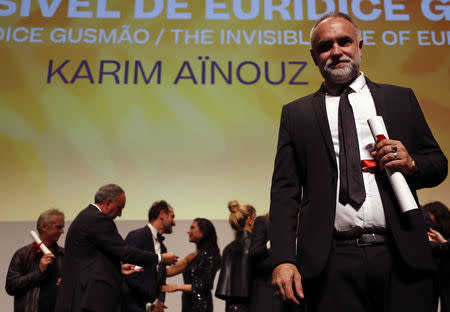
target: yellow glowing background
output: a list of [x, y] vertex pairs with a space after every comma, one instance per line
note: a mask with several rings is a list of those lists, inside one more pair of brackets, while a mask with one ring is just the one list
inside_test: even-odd
[[[306, 42], [314, 21], [283, 21], [278, 15], [272, 20], [264, 20], [262, 13], [256, 19], [245, 21], [232, 17], [228, 20], [205, 20], [203, 1], [192, 1], [188, 10], [192, 13], [192, 20], [167, 20], [164, 15], [150, 20], [134, 19], [131, 1], [108, 1], [108, 9], [122, 12], [120, 19], [79, 19], [67, 17], [67, 0], [58, 9], [54, 17], [43, 18], [37, 3], [33, 2], [30, 17], [21, 17], [17, 14], [0, 18], [0, 27], [43, 27], [43, 43], [0, 41], [0, 146], [1, 198], [0, 221], [35, 220], [40, 212], [50, 207], [58, 207], [66, 213], [66, 218], [73, 219], [81, 208], [92, 202], [95, 191], [105, 183], [118, 183], [127, 192], [127, 204], [122, 219], [144, 219], [149, 206], [154, 200], [165, 199], [174, 206], [177, 219], [191, 219], [199, 216], [218, 219], [228, 218], [227, 201], [235, 199], [253, 204], [260, 214], [268, 211], [270, 183], [277, 137], [281, 105], [317, 90], [322, 79], [311, 60], [308, 45], [262, 45], [255, 43], [220, 45], [218, 37], [220, 30], [301, 30]], [[407, 86], [413, 88], [433, 132], [446, 155], [450, 155], [449, 30], [449, 21], [428, 21], [422, 14], [419, 1], [408, 1], [406, 11], [412, 19], [406, 22], [386, 21], [383, 16], [372, 22], [358, 21], [362, 30], [374, 30], [372, 44], [363, 48], [362, 70], [373, 81]], [[123, 29], [122, 25], [129, 25], [131, 30], [146, 29], [152, 34], [148, 44], [124, 43], [119, 44], [55, 43], [48, 39], [51, 31], [58, 27], [77, 30], [83, 28]], [[144, 83], [141, 77], [138, 83], [116, 84], [111, 76], [105, 76], [102, 84], [98, 83], [100, 60], [111, 60], [123, 64], [141, 61], [148, 76], [156, 61], [162, 61], [161, 83]], [[209, 71], [205, 84], [201, 83], [201, 64], [207, 55], [206, 69], [215, 61], [225, 70], [231, 60], [234, 72], [239, 64], [248, 61], [258, 64], [261, 69], [261, 80], [251, 85], [240, 83], [234, 74], [232, 84], [228, 84], [216, 74], [216, 84], [211, 84]], [[50, 59], [59, 67], [66, 59], [71, 62], [63, 69], [70, 81], [83, 59], [89, 64], [95, 83], [83, 78], [66, 84], [56, 74], [48, 84], [47, 75]], [[211, 30], [215, 33], [214, 44], [174, 43], [170, 29]], [[289, 85], [288, 81], [297, 70], [298, 66], [286, 66], [286, 81], [278, 85], [268, 84], [264, 78], [264, 64], [267, 60], [271, 79], [277, 80], [281, 77], [280, 62], [308, 62], [296, 81], [307, 81], [308, 85]], [[421, 201], [440, 200], [450, 206], [448, 178], [440, 187], [420, 192]], [[409, 39], [403, 44], [387, 45], [380, 39], [384, 31], [410, 31]], [[434, 32], [437, 40], [444, 40], [442, 45], [419, 46], [416, 33], [421, 30]], [[176, 85], [174, 81], [184, 61], [188, 61], [198, 82], [182, 78]], [[248, 65], [240, 74], [248, 81], [255, 77], [255, 69]], [[162, 28], [166, 31], [157, 47], [153, 43]], [[370, 8], [364, 0], [362, 9], [367, 12]], [[318, 1], [318, 11], [323, 10], [322, 2]]]

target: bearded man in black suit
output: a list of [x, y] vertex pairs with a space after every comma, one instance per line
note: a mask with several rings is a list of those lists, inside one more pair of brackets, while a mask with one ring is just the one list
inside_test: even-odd
[[[428, 126], [415, 96], [411, 89], [371, 82], [359, 69], [363, 43], [358, 25], [347, 15], [342, 13], [331, 13], [318, 20], [311, 32], [311, 55], [325, 80], [318, 91], [284, 106], [282, 110], [278, 145], [271, 190], [272, 261], [275, 266], [273, 273], [273, 285], [283, 298], [298, 303], [304, 300], [307, 311], [350, 311], [355, 312], [378, 311], [430, 311], [432, 306], [432, 273], [434, 266], [422, 216], [418, 208], [402, 213], [386, 174], [383, 168], [401, 172], [405, 177], [416, 199], [416, 189], [436, 186], [447, 177], [447, 161]], [[390, 139], [375, 142], [366, 121], [378, 115], [383, 117]], [[378, 167], [363, 172], [361, 165], [366, 160], [377, 161]], [[296, 229], [298, 212], [300, 213], [298, 235]]]
[[[161, 286], [165, 284], [166, 276], [166, 270], [165, 265], [144, 267], [144, 270], [124, 277], [122, 290], [123, 290], [122, 312], [144, 312], [149, 311], [158, 312], [162, 312], [168, 307], [164, 305], [165, 299], [165, 293], [161, 291]], [[176, 224], [174, 220], [175, 216], [173, 208], [165, 201], [161, 200], [153, 203], [148, 212], [148, 224], [142, 228], [136, 229], [130, 232], [125, 239], [128, 244], [139, 249], [161, 254], [167, 252], [167, 250], [163, 242], [164, 238], [162, 234], [168, 234], [172, 233], [172, 229]]]
[[121, 299], [121, 272], [125, 274], [132, 274], [134, 268], [126, 263], [144, 266], [155, 266], [162, 261], [167, 264], [173, 264], [177, 259], [176, 255], [167, 253], [160, 255], [135, 248], [128, 245], [120, 235], [114, 222], [114, 218], [121, 215], [126, 199], [124, 191], [119, 185], [109, 184], [100, 188], [95, 195], [95, 202], [80, 212], [70, 225], [66, 238], [62, 278], [55, 311], [60, 312], [79, 312], [83, 311], [108, 312], [120, 311]]

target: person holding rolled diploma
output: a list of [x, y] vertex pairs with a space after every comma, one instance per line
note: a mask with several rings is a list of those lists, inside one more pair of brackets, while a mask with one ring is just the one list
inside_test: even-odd
[[21, 248], [15, 252], [9, 266], [5, 287], [8, 294], [14, 297], [14, 312], [53, 312], [55, 308], [55, 304], [58, 290], [61, 279], [62, 264], [64, 251], [57, 243], [61, 235], [64, 231], [64, 215], [59, 209], [50, 209], [42, 213], [38, 218], [37, 225], [38, 236], [37, 238], [41, 243], [34, 242]]
[[[361, 31], [354, 19], [342, 12], [332, 12], [318, 19], [311, 31], [311, 56], [324, 80], [317, 91], [283, 106], [272, 182], [270, 215], [271, 229], [271, 260], [274, 267], [272, 282], [276, 292], [284, 299], [306, 307], [307, 311], [323, 312], [336, 311], [368, 312], [373, 311], [398, 311], [419, 312], [432, 311], [433, 272], [435, 268], [422, 214], [417, 208], [417, 190], [438, 185], [447, 177], [448, 161], [432, 134], [413, 91], [409, 88], [373, 82], [360, 70], [364, 39]], [[368, 120], [380, 115], [384, 122], [387, 136], [374, 139]], [[396, 177], [400, 177], [402, 187], [397, 188]], [[413, 200], [404, 201], [404, 196]]]

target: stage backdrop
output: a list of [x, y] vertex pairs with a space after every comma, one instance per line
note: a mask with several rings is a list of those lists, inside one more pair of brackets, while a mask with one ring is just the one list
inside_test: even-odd
[[[64, 211], [68, 220], [73, 219], [79, 210], [91, 202], [98, 187], [107, 183], [117, 183], [127, 191], [127, 204], [122, 219], [143, 219], [149, 205], [156, 199], [166, 198], [176, 209], [178, 219], [191, 219], [198, 216], [217, 219], [228, 218], [227, 201], [234, 199], [252, 203], [260, 213], [268, 211], [270, 182], [273, 167], [280, 113], [282, 105], [317, 90], [322, 80], [309, 55], [309, 32], [315, 21], [326, 12], [340, 10], [354, 16], [364, 33], [362, 70], [371, 80], [413, 87], [433, 132], [445, 153], [450, 156], [449, 28], [450, 4], [447, 0], [401, 1], [397, 0], [147, 0], [0, 0], [0, 142], [1, 200], [0, 221], [34, 221], [42, 210], [56, 206]], [[449, 180], [436, 189], [420, 191], [421, 201], [439, 200], [450, 205]]]

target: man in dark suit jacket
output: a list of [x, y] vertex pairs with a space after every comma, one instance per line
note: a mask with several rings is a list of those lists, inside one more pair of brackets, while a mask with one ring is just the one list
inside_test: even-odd
[[[165, 298], [165, 293], [161, 291], [161, 286], [165, 284], [166, 274], [165, 266], [162, 265], [157, 267], [153, 266], [148, 267], [146, 266], [142, 272], [138, 272], [124, 277], [123, 282], [123, 293], [122, 312], [145, 312], [146, 309], [155, 312], [163, 312], [166, 307], [164, 304]], [[167, 249], [162, 242], [164, 238], [161, 234], [168, 234], [172, 233], [172, 227], [175, 225], [173, 209], [166, 201], [162, 200], [153, 203], [148, 212], [148, 219], [149, 223], [144, 227], [131, 231], [127, 236], [125, 240], [131, 246], [154, 253], [166, 253]]]
[[[401, 172], [405, 177], [416, 199], [416, 189], [438, 185], [447, 175], [447, 160], [434, 139], [412, 90], [394, 86], [373, 83], [359, 71], [362, 43], [361, 33], [355, 22], [344, 13], [331, 13], [318, 20], [311, 33], [311, 54], [325, 81], [317, 92], [284, 106], [282, 111], [278, 145], [271, 190], [272, 259], [274, 264], [273, 285], [283, 298], [298, 303], [305, 299], [307, 311], [429, 311], [431, 307], [431, 273], [434, 268], [422, 216], [418, 208], [402, 213], [383, 168]], [[383, 116], [390, 139], [375, 143], [366, 121], [377, 115]], [[375, 160], [380, 169], [374, 168], [363, 173], [361, 169], [361, 160]], [[297, 212], [300, 212], [298, 236], [296, 234]]]
[[[125, 204], [125, 194], [122, 188], [114, 184], [110, 184], [102, 187], [96, 192], [94, 204], [81, 211], [71, 224], [66, 237], [62, 279], [55, 311], [60, 312], [68, 311], [73, 312], [90, 311], [101, 312], [99, 311], [112, 312], [119, 311], [121, 302], [121, 263], [131, 263], [143, 266], [155, 266], [161, 261], [170, 264], [174, 263], [177, 257], [172, 254], [164, 254], [160, 256], [154, 253], [146, 252], [129, 246], [121, 237], [113, 220], [116, 216], [120, 216]], [[133, 269], [126, 265], [122, 265], [122, 272], [129, 275]]]

